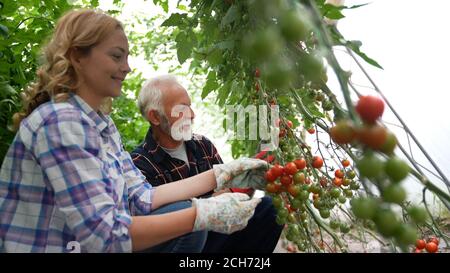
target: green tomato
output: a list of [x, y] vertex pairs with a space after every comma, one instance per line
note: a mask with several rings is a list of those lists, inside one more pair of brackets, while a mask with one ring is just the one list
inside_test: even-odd
[[303, 190], [299, 193], [298, 197], [300, 200], [305, 201], [309, 198], [310, 193], [308, 191], [304, 190]]
[[330, 226], [331, 228], [336, 230], [337, 229], [340, 227], [340, 223], [339, 222], [335, 220], [331, 220], [330, 222]]
[[333, 188], [330, 192], [330, 196], [334, 198], [338, 198], [340, 195], [340, 190], [337, 188]]
[[348, 189], [344, 189], [344, 193], [347, 198], [349, 198], [353, 197], [353, 193], [352, 190]]
[[243, 39], [242, 50], [243, 54], [248, 56], [251, 60], [256, 61], [262, 61], [275, 55], [281, 50], [282, 46], [282, 39], [278, 29], [274, 28], [267, 28], [252, 34], [248, 35], [247, 39]]
[[281, 15], [280, 22], [281, 32], [287, 40], [296, 42], [305, 40], [307, 36], [308, 31], [306, 26], [302, 19], [300, 14], [295, 10], [290, 10]]
[[277, 195], [272, 198], [272, 202], [275, 208], [280, 209], [278, 208], [282, 208], [284, 207], [284, 203], [281, 197], [282, 196]]
[[340, 231], [345, 234], [346, 232], [347, 234], [350, 230], [350, 227], [346, 224], [345, 223], [341, 223], [340, 226]]
[[374, 155], [372, 154], [366, 154], [363, 158], [358, 161], [357, 162], [357, 166], [359, 170], [361, 176], [367, 177], [368, 178], [376, 178], [380, 177], [383, 173], [384, 165], [382, 161]]
[[410, 171], [410, 168], [408, 164], [402, 160], [396, 157], [391, 157], [393, 158], [388, 159], [386, 163], [385, 164], [385, 171], [386, 173], [393, 182], [399, 182], [407, 177]]
[[416, 240], [418, 239], [417, 230], [413, 227], [407, 224], [401, 224], [396, 231], [395, 234], [396, 239], [399, 244], [404, 246], [411, 245], [415, 244]]
[[321, 217], [325, 219], [329, 218], [330, 216], [330, 210], [326, 209], [320, 209], [319, 212]]
[[387, 186], [383, 192], [382, 194], [383, 198], [386, 202], [396, 203], [397, 204], [401, 204], [405, 201], [407, 194], [406, 192], [401, 185], [397, 184], [392, 184], [388, 186]]
[[293, 199], [291, 204], [294, 209], [298, 209], [302, 207], [303, 206], [303, 202], [300, 200], [296, 198], [294, 199]]
[[361, 219], [373, 219], [377, 211], [378, 206], [378, 202], [375, 199], [371, 198], [359, 198], [355, 199], [352, 199], [350, 203], [351, 205], [352, 210], [356, 217], [360, 218]]
[[408, 213], [411, 218], [415, 223], [420, 224], [424, 224], [427, 220], [428, 219], [428, 215], [425, 209], [420, 207], [415, 206], [408, 208]]
[[374, 218], [374, 221], [378, 230], [383, 236], [388, 237], [393, 236], [399, 227], [400, 223], [397, 218], [394, 212], [388, 209], [382, 208], [377, 211]]

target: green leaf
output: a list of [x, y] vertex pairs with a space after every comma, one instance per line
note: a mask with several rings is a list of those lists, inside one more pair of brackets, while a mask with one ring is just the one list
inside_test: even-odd
[[44, 14], [47, 9], [45, 6], [43, 6], [39, 8], [38, 11], [39, 14]]
[[7, 27], [1, 24], [0, 25], [0, 35], [1, 35], [6, 38], [8, 37], [8, 35], [9, 31]]
[[323, 15], [326, 17], [330, 19], [332, 19], [336, 20], [341, 19], [345, 17], [341, 12], [339, 8], [335, 7], [330, 9]]
[[278, 103], [282, 105], [282, 106], [286, 106], [290, 105], [290, 101], [288, 97], [283, 95], [284, 96], [279, 96], [277, 99]]
[[3, 7], [1, 11], [2, 11], [2, 15], [6, 15], [13, 14], [17, 12], [18, 5], [18, 1], [14, 1], [10, 0], [5, 2]]
[[178, 9], [183, 11], [187, 11], [187, 7], [185, 5], [179, 4], [177, 7]]
[[98, 7], [99, 5], [99, 0], [91, 0], [91, 6], [94, 7]]
[[347, 46], [353, 50], [353, 52], [354, 52], [368, 63], [372, 65], [381, 69], [383, 69], [384, 68], [373, 59], [369, 57], [364, 53], [361, 50], [360, 52], [360, 48], [362, 44], [360, 41], [354, 40], [352, 41], [347, 41], [346, 46]]
[[233, 22], [240, 17], [240, 13], [238, 8], [236, 5], [232, 5], [228, 10], [221, 22], [221, 27], [223, 27]]
[[233, 40], [225, 40], [227, 41], [222, 41], [216, 44], [215, 47], [222, 50], [227, 49], [233, 49], [235, 44], [235, 41]]
[[184, 24], [184, 20], [187, 18], [187, 14], [174, 13], [166, 20], [160, 25], [163, 26], [180, 26]]
[[1, 82], [0, 85], [0, 93], [1, 91], [2, 95], [6, 95], [5, 98], [14, 95], [16, 92], [16, 90], [9, 85], [9, 84], [5, 82]]
[[212, 65], [217, 65], [223, 62], [222, 51], [217, 49], [209, 53], [206, 58], [209, 64]]
[[157, 5], [161, 6], [166, 13], [168, 12], [168, 1], [166, 0], [153, 0], [153, 2], [156, 6]]
[[231, 83], [230, 79], [229, 81], [225, 82], [225, 84], [220, 87], [218, 91], [217, 101], [219, 106], [222, 107], [224, 106], [225, 102], [228, 97], [230, 92]]
[[184, 32], [180, 32], [177, 36], [176, 39], [177, 55], [179, 63], [182, 64], [191, 56], [193, 45], [189, 38], [188, 37]]
[[208, 73], [207, 80], [203, 89], [202, 92], [201, 96], [202, 100], [206, 98], [208, 94], [217, 89], [219, 86], [217, 82], [216, 75], [215, 71], [211, 71]]
[[319, 110], [315, 104], [315, 100], [307, 95], [306, 95], [302, 97], [302, 101], [305, 107], [308, 111], [311, 114], [315, 117], [317, 117], [324, 118], [325, 117], [323, 113]]
[[167, 13], [169, 8], [168, 5], [168, 1], [165, 1], [161, 3], [161, 5], [164, 11]]

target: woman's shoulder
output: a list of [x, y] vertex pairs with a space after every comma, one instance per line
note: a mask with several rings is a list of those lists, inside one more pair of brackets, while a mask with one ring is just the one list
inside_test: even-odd
[[37, 129], [43, 126], [54, 123], [73, 122], [82, 122], [84, 118], [81, 109], [67, 102], [57, 102], [50, 101], [41, 105], [32, 112], [24, 121], [27, 125], [35, 129]]

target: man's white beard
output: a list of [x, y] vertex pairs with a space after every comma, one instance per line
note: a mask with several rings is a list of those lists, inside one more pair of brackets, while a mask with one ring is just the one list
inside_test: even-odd
[[176, 121], [171, 127], [171, 131], [170, 135], [174, 140], [179, 141], [181, 140], [186, 141], [191, 140], [193, 134], [192, 129], [192, 119], [182, 118], [181, 119]]
[[189, 118], [182, 118], [176, 121], [170, 126], [169, 122], [166, 116], [162, 114], [161, 123], [161, 128], [166, 134], [171, 136], [174, 140], [179, 141], [184, 140], [182, 141], [187, 141], [192, 139], [193, 132], [192, 131], [192, 127], [193, 121]]

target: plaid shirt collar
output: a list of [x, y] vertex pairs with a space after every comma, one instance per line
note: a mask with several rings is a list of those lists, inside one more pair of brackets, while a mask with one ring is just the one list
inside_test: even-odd
[[[155, 140], [153, 137], [152, 127], [151, 129], [150, 127], [145, 138], [144, 150], [145, 148], [149, 154], [150, 153], [157, 164], [159, 164], [165, 160], [167, 160], [168, 155], [169, 156]], [[191, 140], [185, 141], [186, 149], [187, 154], [189, 159], [191, 153], [187, 152], [192, 150], [192, 154], [196, 154], [197, 147], [196, 146], [194, 142], [193, 137]]]
[[81, 109], [92, 121], [94, 126], [97, 128], [102, 135], [106, 134], [110, 134], [109, 129], [112, 124], [110, 119], [109, 119], [99, 111], [99, 112], [94, 111], [91, 106], [86, 103], [81, 97], [73, 93], [71, 93], [69, 98], [67, 102], [72, 105], [76, 107]]

